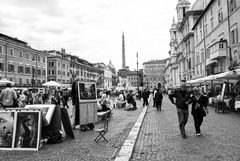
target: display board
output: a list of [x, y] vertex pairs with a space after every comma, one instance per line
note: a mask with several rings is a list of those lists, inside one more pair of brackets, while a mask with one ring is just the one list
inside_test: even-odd
[[97, 97], [96, 85], [95, 83], [87, 82], [80, 82], [79, 81], [78, 86], [79, 102], [92, 102], [96, 101]]
[[32, 105], [26, 105], [25, 108], [39, 108], [42, 112], [42, 116], [45, 117], [48, 123], [48, 125], [50, 124], [52, 117], [52, 116], [54, 112], [55, 108], [56, 105], [52, 104], [36, 104]]
[[17, 108], [15, 109], [6, 109], [6, 111], [0, 111], [0, 116], [1, 121], [0, 126], [1, 130], [0, 131], [0, 150], [38, 150], [41, 136], [41, 113], [40, 109], [27, 109]]

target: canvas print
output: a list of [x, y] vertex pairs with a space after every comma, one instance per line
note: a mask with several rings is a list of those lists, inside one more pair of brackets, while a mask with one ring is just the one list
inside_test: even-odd
[[12, 148], [13, 138], [14, 119], [13, 114], [12, 112], [2, 111], [0, 111], [0, 147], [1, 151], [3, 149], [10, 149]]
[[96, 84], [94, 83], [87, 83], [79, 82], [79, 91], [80, 101], [83, 100], [96, 100], [97, 96], [96, 95]]
[[46, 119], [48, 124], [50, 124], [52, 118], [53, 112], [54, 114], [55, 106], [57, 105], [49, 104], [37, 104], [33, 105], [26, 105], [25, 108], [39, 108], [41, 110], [42, 114], [42, 116]]
[[21, 110], [16, 113], [16, 131], [14, 139], [14, 149], [23, 150], [38, 150], [40, 138], [40, 132], [41, 118], [41, 114], [40, 110], [36, 111], [38, 110]]

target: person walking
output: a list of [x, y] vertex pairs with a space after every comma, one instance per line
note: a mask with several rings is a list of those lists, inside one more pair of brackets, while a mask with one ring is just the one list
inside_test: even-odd
[[1, 105], [3, 108], [12, 107], [18, 107], [18, 100], [16, 92], [15, 93], [14, 89], [11, 88], [11, 84], [9, 83], [7, 83], [6, 86], [6, 88], [2, 90], [1, 94], [0, 95], [0, 99]]
[[191, 113], [193, 115], [194, 123], [196, 134], [197, 136], [201, 136], [201, 131], [200, 127], [201, 127], [203, 121], [203, 117], [205, 117], [208, 112], [207, 108], [208, 100], [207, 96], [203, 95], [203, 93], [199, 88], [195, 87], [193, 89], [193, 95], [191, 95], [192, 110]]
[[143, 99], [143, 107], [146, 106], [148, 106], [149, 102], [148, 104], [148, 100], [150, 93], [150, 91], [146, 89], [145, 88], [142, 95]]
[[157, 107], [156, 104], [156, 94], [158, 91], [158, 89], [154, 89], [153, 96], [153, 107]]
[[[173, 93], [169, 94], [169, 98], [172, 103], [176, 105], [177, 109], [178, 118], [180, 131], [183, 138], [186, 138], [185, 126], [187, 123], [189, 114], [188, 110], [188, 106], [190, 102], [190, 96], [187, 91], [186, 84], [184, 83], [182, 83], [180, 89], [181, 90], [175, 90]], [[173, 98], [175, 98], [175, 102], [174, 100]]]
[[162, 102], [163, 96], [161, 91], [159, 90], [161, 89], [157, 89], [157, 92], [155, 94], [155, 102], [157, 109], [157, 110], [161, 111]]

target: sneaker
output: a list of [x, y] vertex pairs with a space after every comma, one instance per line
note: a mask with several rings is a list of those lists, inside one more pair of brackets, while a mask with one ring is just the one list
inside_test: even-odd
[[200, 136], [201, 136], [201, 133], [198, 133], [195, 135]]

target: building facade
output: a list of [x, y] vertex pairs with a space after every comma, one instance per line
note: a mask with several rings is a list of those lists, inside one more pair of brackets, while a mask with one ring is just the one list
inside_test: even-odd
[[151, 88], [149, 89], [157, 88], [161, 87], [164, 83], [164, 71], [165, 67], [166, 59], [162, 60], [153, 60], [146, 62], [143, 63], [143, 88]]
[[32, 48], [25, 42], [16, 38], [11, 37], [0, 33], [0, 76], [1, 78], [5, 78], [9, 80], [14, 82], [17, 85], [25, 85], [23, 86], [32, 85], [41, 85], [46, 82], [47, 70], [47, 58], [48, 54]]
[[127, 74], [127, 79], [129, 83], [132, 87], [138, 87], [142, 86], [142, 72], [140, 71], [129, 71]]
[[207, 7], [205, 8], [204, 12], [198, 20], [194, 27], [195, 39], [196, 61], [201, 61], [202, 67], [196, 66], [196, 72], [197, 74], [205, 72], [205, 76], [208, 75], [220, 73], [236, 68], [239, 68], [239, 62], [240, 58], [239, 49], [239, 39], [238, 41], [239, 34], [240, 14], [240, 1], [234, 0], [211, 0]]

